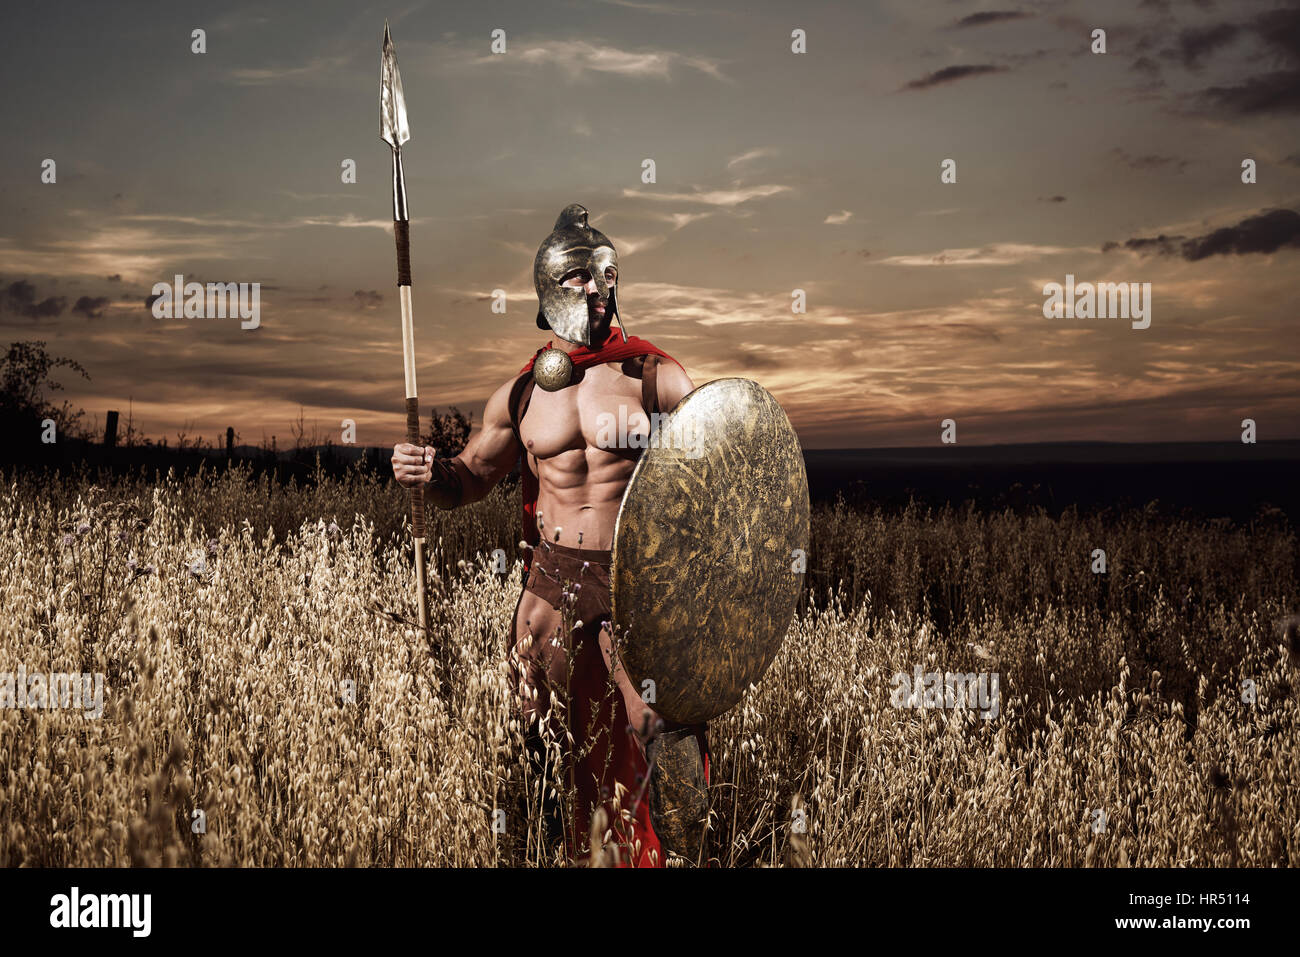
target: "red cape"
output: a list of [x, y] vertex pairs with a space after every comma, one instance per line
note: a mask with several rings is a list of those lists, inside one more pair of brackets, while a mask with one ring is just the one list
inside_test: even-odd
[[[636, 336], [628, 336], [625, 344], [619, 330], [611, 327], [605, 342], [595, 350], [580, 346], [568, 354], [576, 367], [580, 367], [620, 360], [646, 354], [655, 354], [674, 361], [680, 366], [679, 362], [649, 342]], [[553, 341], [548, 341], [545, 346], [538, 348], [531, 359], [521, 368], [520, 372], [526, 372], [532, 368], [537, 357], [542, 351], [553, 346]]]
[[[575, 367], [580, 368], [650, 354], [657, 355], [674, 362], [681, 367], [681, 363], [649, 342], [636, 336], [628, 336], [627, 341], [623, 343], [621, 333], [611, 325], [607, 339], [595, 351], [583, 345], [568, 353]], [[529, 468], [526, 449], [521, 460], [522, 518], [524, 540], [531, 545], [537, 545], [540, 539], [536, 518], [536, 502], [538, 494], [538, 481]], [[538, 348], [531, 359], [521, 368], [520, 373], [531, 370], [538, 355], [546, 349], [552, 347], [552, 342], [548, 342], [545, 346]], [[531, 555], [525, 567], [525, 575], [531, 564]]]

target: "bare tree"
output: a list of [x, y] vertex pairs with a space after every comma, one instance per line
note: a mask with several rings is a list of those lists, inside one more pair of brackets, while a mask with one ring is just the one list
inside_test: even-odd
[[421, 440], [423, 444], [436, 448], [438, 457], [453, 457], [465, 448], [472, 430], [472, 416], [467, 416], [458, 407], [452, 406], [448, 412], [440, 413], [435, 407], [430, 414], [430, 431], [422, 435]]

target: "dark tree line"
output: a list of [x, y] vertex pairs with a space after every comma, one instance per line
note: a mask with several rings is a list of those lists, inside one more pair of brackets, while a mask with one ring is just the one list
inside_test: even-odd
[[74, 360], [50, 355], [43, 340], [12, 342], [0, 361], [0, 458], [8, 460], [25, 459], [42, 444], [42, 437], [51, 435], [49, 423], [53, 423], [53, 435], [56, 441], [71, 439], [88, 440], [92, 438], [83, 422], [86, 412], [75, 408], [66, 400], [56, 405], [50, 396], [64, 388], [53, 376], [62, 368], [90, 379], [85, 369]]
[[[11, 342], [0, 361], [0, 462], [45, 462], [58, 449], [57, 460], [64, 460], [69, 452], [77, 459], [87, 451], [85, 444], [98, 445], [103, 439], [86, 420], [86, 413], [66, 400], [56, 403], [54, 395], [63, 389], [60, 372], [91, 378], [81, 364], [69, 358], [52, 355], [43, 340]], [[422, 432], [421, 441], [437, 449], [439, 457], [452, 457], [464, 449], [472, 429], [472, 417], [453, 406], [446, 413], [433, 408], [428, 416], [428, 430]], [[157, 444], [137, 434], [128, 419], [124, 440], [119, 445], [157, 451], [168, 451], [166, 439]], [[177, 452], [203, 452], [207, 446], [183, 432], [178, 435]], [[303, 459], [307, 461], [305, 424], [302, 415], [292, 429]], [[273, 458], [275, 450], [264, 443], [266, 453]], [[54, 443], [42, 440], [53, 437]]]

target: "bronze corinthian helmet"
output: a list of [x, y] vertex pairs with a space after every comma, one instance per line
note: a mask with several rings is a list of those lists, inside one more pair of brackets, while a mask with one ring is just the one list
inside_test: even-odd
[[535, 258], [534, 277], [539, 306], [536, 322], [539, 329], [549, 329], [562, 339], [588, 346], [593, 345], [586, 289], [581, 287], [563, 286], [564, 279], [578, 270], [585, 270], [593, 279], [600, 297], [608, 300], [606, 310], [611, 322], [617, 318], [622, 329], [622, 318], [618, 314], [616, 290], [607, 284], [604, 271], [611, 266], [617, 269], [617, 254], [611, 241], [600, 231], [588, 225], [588, 211], [580, 204], [571, 204], [560, 213], [552, 232], [542, 243]]

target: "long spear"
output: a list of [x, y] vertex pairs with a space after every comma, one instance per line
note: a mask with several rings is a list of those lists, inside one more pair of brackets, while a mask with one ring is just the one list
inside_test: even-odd
[[[401, 310], [402, 334], [406, 394], [407, 442], [419, 446], [418, 394], [416, 382], [411, 283], [409, 224], [400, 147], [410, 139], [404, 95], [393, 43], [386, 20], [381, 59], [381, 137], [391, 148], [393, 164], [393, 213], [397, 258], [398, 287]], [[426, 587], [425, 542], [425, 520], [422, 488], [416, 486], [409, 489], [416, 576], [416, 587], [420, 629], [427, 634], [428, 613]]]

